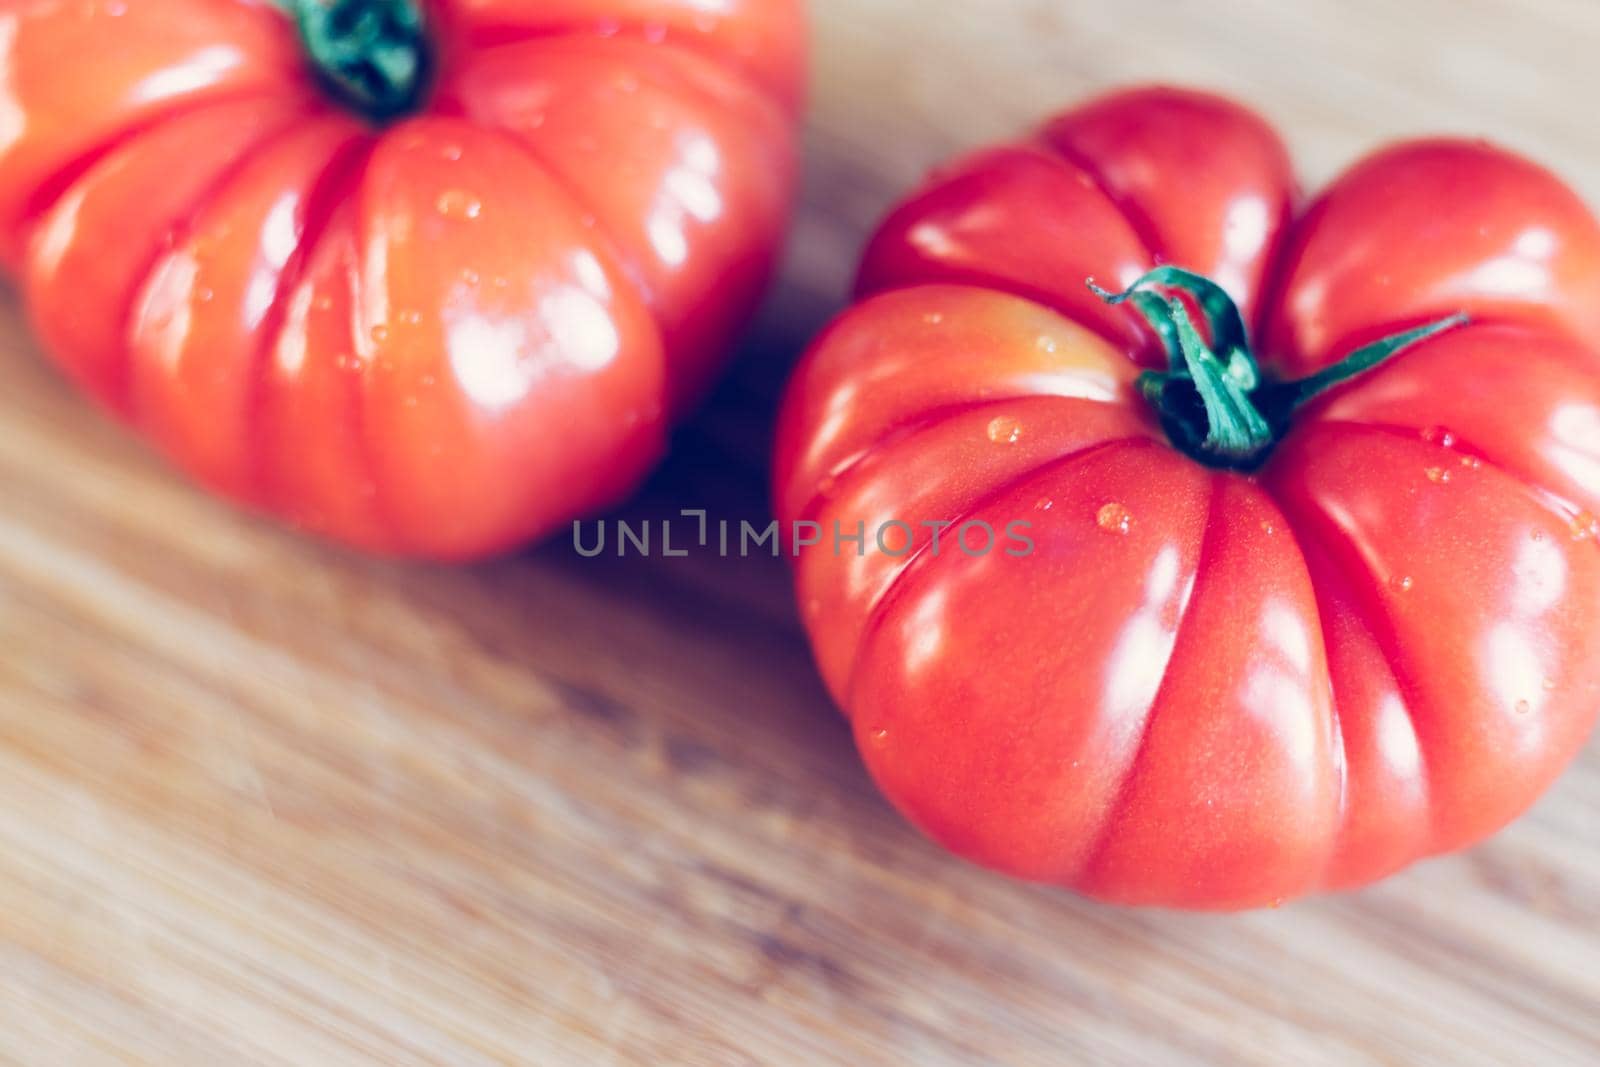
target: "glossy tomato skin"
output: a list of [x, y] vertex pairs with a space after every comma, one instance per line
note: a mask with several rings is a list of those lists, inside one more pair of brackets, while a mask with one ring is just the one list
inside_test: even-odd
[[[894, 553], [803, 550], [795, 561], [798, 598], [825, 682], [851, 719], [865, 761], [891, 801], [940, 843], [988, 867], [1123, 903], [1232, 910], [1370, 882], [1423, 857], [1476, 842], [1531, 805], [1578, 750], [1600, 710], [1600, 296], [1600, 227], [1552, 175], [1491, 145], [1436, 141], [1397, 146], [1364, 161], [1293, 222], [1290, 167], [1270, 129], [1234, 104], [1205, 94], [1158, 88], [1113, 95], [1058, 117], [1027, 141], [977, 154], [938, 174], [892, 213], [865, 253], [859, 302], [821, 336], [799, 365], [781, 411], [774, 468], [779, 518], [874, 529], [892, 517], [917, 529]], [[1211, 271], [1249, 313], [1268, 370], [1295, 376], [1336, 361], [1360, 341], [1462, 310], [1474, 318], [1310, 404], [1262, 467], [1246, 474], [1205, 465], [1173, 447], [1133, 384], [1159, 350], [1132, 315], [1081, 299], [1086, 276], [1118, 289], [1157, 261]], [[930, 523], [1030, 521], [1031, 554], [934, 552]]]
[[688, 0], [430, 0], [426, 5], [437, 70], [423, 111], [376, 129], [324, 97], [290, 21], [267, 0], [23, 0], [0, 11], [0, 79], [11, 125], [0, 145], [0, 262], [19, 282], [43, 344], [67, 374], [208, 486], [299, 526], [374, 551], [458, 560], [509, 549], [626, 493], [661, 453], [666, 425], [702, 395], [769, 275], [791, 198], [804, 43], [799, 0], [734, 0], [711, 14]]
[[1160, 261], [1185, 263], [1223, 285], [1247, 314], [1254, 310], [1264, 274], [1277, 255], [1294, 191], [1288, 156], [1274, 132], [1258, 117], [1231, 102], [1152, 87], [1108, 97], [1051, 120], [1030, 140], [975, 153], [943, 170], [888, 217], [865, 251], [857, 289], [864, 294], [913, 282], [954, 281], [991, 284], [1036, 300], [1102, 332], [1152, 366], [1164, 357], [1139, 318], [1108, 307], [1082, 284], [1087, 277], [1112, 290], [1124, 288]]

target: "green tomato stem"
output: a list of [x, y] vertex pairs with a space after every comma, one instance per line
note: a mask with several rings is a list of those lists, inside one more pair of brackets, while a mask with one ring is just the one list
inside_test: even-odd
[[374, 123], [383, 123], [418, 110], [424, 101], [432, 72], [433, 56], [420, 0], [277, 0], [296, 23], [307, 54], [320, 80], [338, 101]]
[[[1363, 347], [1305, 379], [1278, 382], [1264, 374], [1250, 347], [1244, 320], [1233, 300], [1214, 281], [1178, 267], [1157, 267], [1118, 294], [1089, 283], [1089, 288], [1109, 304], [1128, 303], [1148, 321], [1168, 351], [1168, 370], [1144, 372], [1137, 381], [1141, 393], [1156, 412], [1174, 445], [1205, 465], [1249, 471], [1261, 465], [1291, 427], [1294, 414], [1309, 401], [1394, 357], [1404, 349], [1469, 321], [1463, 313], [1390, 336]], [[1204, 314], [1212, 341], [1209, 346], [1196, 326], [1183, 299], [1149, 291], [1151, 286], [1187, 295]]]

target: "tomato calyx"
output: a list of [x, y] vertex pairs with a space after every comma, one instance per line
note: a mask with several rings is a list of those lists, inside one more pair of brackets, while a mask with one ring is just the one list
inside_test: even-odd
[[[1155, 409], [1174, 446], [1207, 466], [1249, 471], [1261, 466], [1292, 425], [1294, 413], [1317, 396], [1375, 367], [1409, 347], [1469, 321], [1462, 313], [1379, 339], [1305, 379], [1280, 381], [1265, 375], [1250, 348], [1246, 326], [1236, 304], [1220, 286], [1202, 275], [1177, 267], [1165, 266], [1152, 269], [1121, 293], [1112, 293], [1089, 281], [1089, 288], [1110, 305], [1128, 303], [1144, 317], [1168, 350], [1169, 368], [1163, 371], [1144, 371], [1137, 384], [1146, 401]], [[1188, 296], [1205, 317], [1212, 341], [1207, 345], [1181, 296], [1151, 292], [1153, 286]]]
[[374, 123], [383, 123], [417, 111], [424, 102], [432, 75], [433, 51], [419, 0], [278, 0], [297, 25], [301, 40], [321, 84], [338, 102]]

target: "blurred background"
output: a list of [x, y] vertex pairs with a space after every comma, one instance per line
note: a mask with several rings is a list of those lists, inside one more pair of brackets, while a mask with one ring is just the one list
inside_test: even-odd
[[[878, 799], [813, 672], [778, 560], [579, 559], [565, 540], [513, 559], [459, 570], [378, 562], [302, 539], [202, 496], [97, 415], [42, 365], [9, 289], [0, 293], [0, 1061], [28, 1064], [1175, 1064], [1590, 1064], [1600, 1049], [1600, 760], [1595, 744], [1528, 818], [1474, 853], [1427, 863], [1366, 892], [1237, 917], [1121, 912], [975, 871], [924, 842]], [[841, 305], [861, 242], [880, 213], [932, 164], [966, 147], [1010, 136], [1085, 95], [1126, 82], [1162, 81], [1226, 90], [1280, 125], [1310, 190], [1387, 138], [1429, 132], [1484, 135], [1543, 161], [1600, 204], [1599, 6], [1576, 0], [813, 0], [815, 57], [805, 190], [783, 276], [722, 388], [678, 435], [672, 458], [621, 516], [660, 519], [687, 507], [764, 521], [769, 420], [784, 376], [808, 338]]]

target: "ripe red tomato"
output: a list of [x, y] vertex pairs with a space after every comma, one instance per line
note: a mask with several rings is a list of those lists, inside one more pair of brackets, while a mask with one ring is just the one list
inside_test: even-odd
[[[798, 554], [797, 591], [823, 677], [850, 716], [866, 763], [890, 799], [931, 836], [972, 861], [1116, 902], [1233, 909], [1366, 883], [1420, 858], [1471, 844], [1525, 810], [1580, 748], [1600, 705], [1600, 227], [1575, 196], [1543, 168], [1481, 142], [1435, 140], [1393, 145], [1358, 164], [1292, 222], [1290, 165], [1275, 133], [1240, 106], [1202, 93], [1152, 89], [1119, 93], [1059, 116], [1027, 140], [977, 153], [941, 171], [890, 215], [865, 252], [858, 304], [827, 330], [799, 365], [781, 413], [774, 472], [779, 517], [821, 523], [823, 543]], [[1291, 386], [1371, 341], [1439, 320], [1358, 379]], [[951, 541], [963, 523], [983, 521], [996, 531], [1025, 520], [1032, 547], [968, 555]], [[1221, 284], [1161, 271], [1118, 306], [1089, 291], [1085, 279], [1126, 290], [1159, 264], [1182, 265]], [[1265, 342], [1260, 363], [1238, 354], [1246, 321]], [[891, 519], [914, 525], [915, 539], [891, 532], [882, 551], [872, 538]], [[868, 551], [829, 541], [865, 523]], [[934, 522], [952, 523], [936, 552]]]
[[203, 482], [246, 504], [354, 545], [388, 553], [464, 558], [507, 548], [620, 496], [641, 478], [662, 449], [665, 421], [699, 394], [763, 287], [790, 201], [803, 53], [800, 0], [726, 0], [713, 11], [693, 0], [283, 0], [298, 22], [269, 0], [11, 0], [0, 13], [0, 263], [18, 278], [39, 334], [63, 370]]

